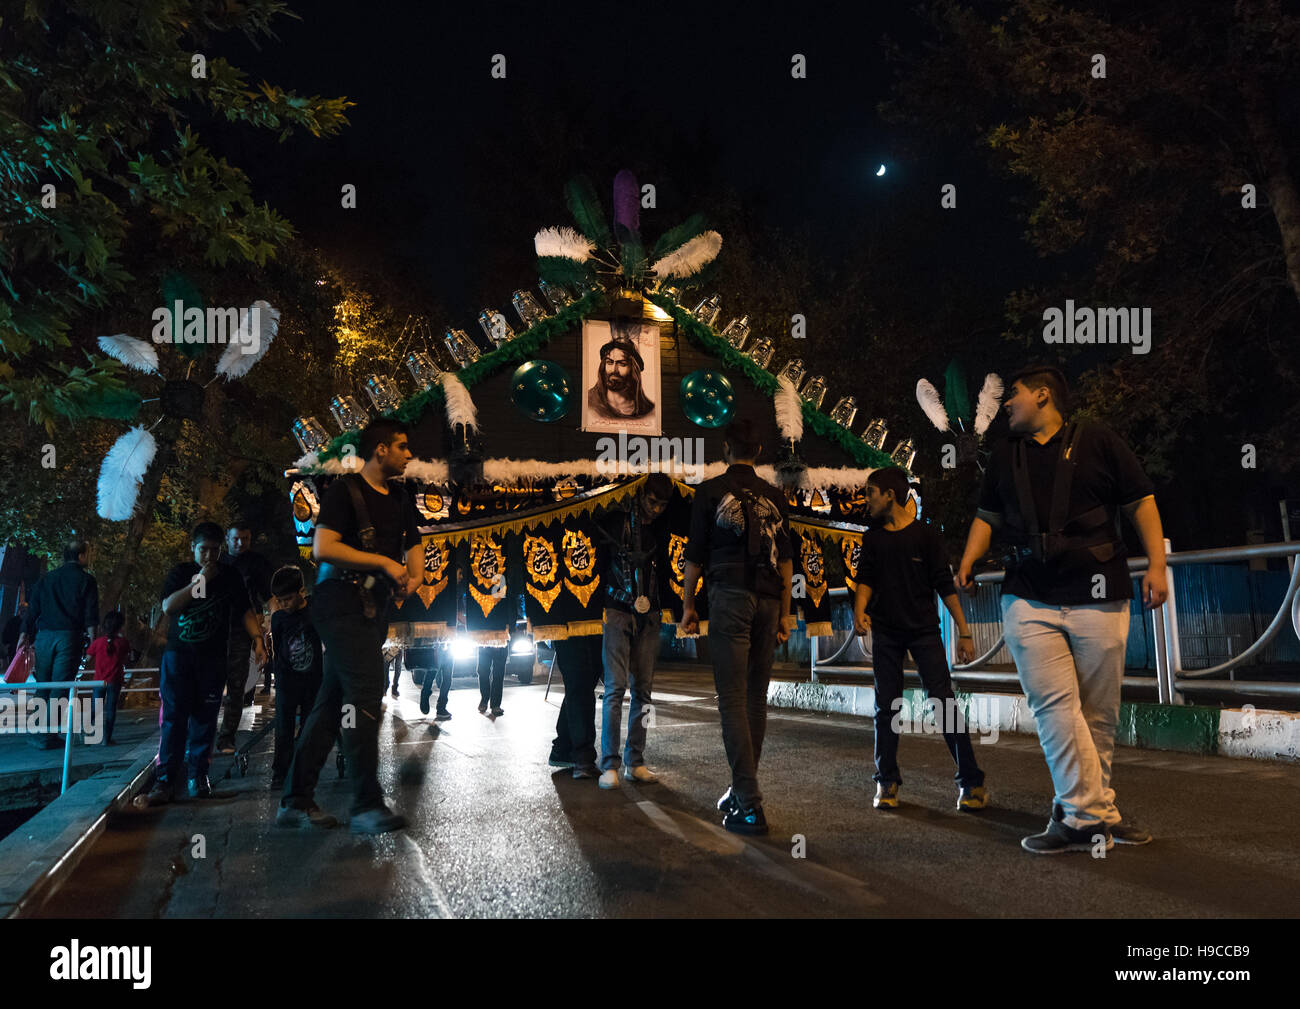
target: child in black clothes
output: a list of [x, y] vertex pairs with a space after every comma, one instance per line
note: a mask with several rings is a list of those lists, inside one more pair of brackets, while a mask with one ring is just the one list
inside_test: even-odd
[[323, 675], [323, 651], [321, 641], [312, 621], [310, 602], [305, 595], [303, 574], [298, 567], [284, 566], [275, 572], [270, 583], [276, 606], [271, 618], [271, 626], [276, 697], [275, 743], [272, 774], [272, 787], [282, 786], [292, 761], [296, 735], [312, 709]]

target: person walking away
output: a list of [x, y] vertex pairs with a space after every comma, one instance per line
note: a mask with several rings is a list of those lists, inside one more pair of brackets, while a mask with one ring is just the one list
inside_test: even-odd
[[982, 770], [978, 767], [963, 715], [957, 708], [934, 601], [937, 592], [959, 629], [958, 656], [965, 663], [974, 658], [972, 637], [958, 597], [940, 533], [911, 516], [905, 507], [909, 489], [904, 471], [896, 466], [871, 471], [867, 485], [867, 504], [872, 526], [862, 537], [854, 608], [855, 630], [860, 634], [871, 633], [876, 707], [874, 729], [876, 795], [872, 805], [879, 809], [896, 809], [902, 779], [897, 760], [898, 743], [897, 720], [904, 687], [903, 661], [910, 651], [957, 770], [958, 811], [976, 811], [987, 807], [989, 799]]
[[710, 615], [708, 637], [725, 748], [733, 784], [717, 803], [726, 830], [746, 834], [764, 834], [768, 831], [757, 774], [766, 727], [767, 692], [776, 645], [789, 639], [785, 619], [791, 607], [793, 556], [784, 496], [777, 488], [758, 478], [753, 467], [762, 447], [754, 424], [741, 418], [727, 427], [724, 438], [725, 473], [698, 486], [693, 500], [689, 538], [685, 549], [684, 598], [681, 628], [684, 634], [699, 633], [699, 619], [695, 604], [696, 586], [704, 569], [708, 571]]
[[1035, 364], [1014, 375], [1005, 407], [1012, 436], [996, 447], [985, 472], [979, 502], [956, 579], [962, 589], [973, 588], [972, 565], [988, 551], [994, 531], [1012, 548], [1000, 599], [1005, 638], [1034, 717], [1055, 792], [1051, 818], [1044, 832], [1022, 839], [1022, 847], [1035, 854], [1107, 850], [1115, 843], [1146, 844], [1151, 833], [1122, 818], [1111, 783], [1115, 728], [1119, 715], [1132, 592], [1124, 544], [1117, 531], [1117, 516], [1121, 511], [1138, 530], [1150, 564], [1142, 578], [1142, 598], [1148, 610], [1161, 606], [1168, 595], [1162, 527], [1152, 485], [1131, 449], [1116, 434], [1097, 422], [1068, 422], [1069, 388], [1059, 369]]

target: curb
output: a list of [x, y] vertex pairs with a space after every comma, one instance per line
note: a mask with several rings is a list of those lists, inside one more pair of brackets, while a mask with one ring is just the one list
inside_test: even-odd
[[0, 842], [0, 918], [16, 918], [33, 914], [56, 892], [103, 831], [110, 814], [128, 805], [152, 774], [157, 751], [157, 739], [149, 739], [124, 757], [125, 767], [107, 768], [77, 783]]
[[[1300, 762], [1300, 713], [1250, 708], [1224, 709], [1185, 705], [1163, 705], [1144, 702], [1123, 702], [1116, 730], [1116, 744], [1140, 748], [1294, 763]], [[875, 715], [875, 687], [807, 682], [772, 681], [768, 689], [769, 706], [869, 718]], [[1035, 720], [1024, 695], [968, 693], [958, 691], [956, 695], [971, 732], [983, 735], [1005, 732], [1037, 735]], [[904, 731], [930, 733], [935, 731], [932, 715], [927, 717], [923, 690], [905, 689], [900, 713]]]

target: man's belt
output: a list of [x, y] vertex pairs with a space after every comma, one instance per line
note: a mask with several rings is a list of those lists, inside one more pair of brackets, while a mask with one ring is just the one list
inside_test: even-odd
[[329, 580], [337, 580], [347, 582], [352, 584], [361, 585], [369, 573], [347, 568], [327, 562], [322, 562], [317, 570], [316, 585]]

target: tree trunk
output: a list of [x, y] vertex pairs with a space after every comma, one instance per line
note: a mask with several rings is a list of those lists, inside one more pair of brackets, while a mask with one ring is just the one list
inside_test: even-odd
[[1300, 300], [1300, 194], [1289, 171], [1285, 149], [1278, 134], [1274, 100], [1268, 88], [1255, 75], [1247, 74], [1243, 82], [1247, 125], [1264, 173], [1263, 183], [1281, 234], [1283, 251], [1289, 282], [1296, 297]]

